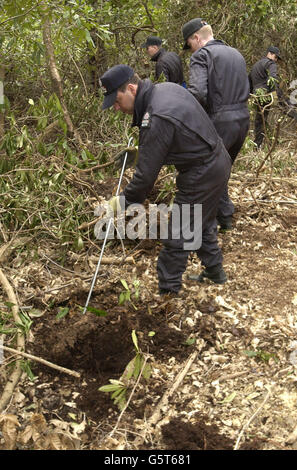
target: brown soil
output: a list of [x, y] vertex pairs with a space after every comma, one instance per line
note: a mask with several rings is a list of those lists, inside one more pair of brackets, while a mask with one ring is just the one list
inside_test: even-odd
[[177, 418], [172, 419], [169, 424], [162, 426], [162, 435], [165, 446], [166, 449], [179, 450], [231, 450], [233, 443], [232, 441], [219, 433], [219, 428], [215, 425], [206, 425], [207, 417], [202, 418], [193, 423], [185, 422]]
[[[157, 360], [164, 361], [168, 358], [175, 357], [179, 361], [185, 360], [192, 346], [186, 346], [187, 333], [178, 331], [169, 327], [166, 318], [175, 309], [172, 299], [160, 304], [159, 309], [155, 315], [149, 314], [144, 310], [135, 310], [124, 306], [112, 305], [109, 298], [99, 305], [95, 296], [92, 300], [93, 307], [104, 308], [106, 302], [109, 314], [105, 317], [98, 317], [93, 313], [87, 312], [83, 317], [80, 312], [58, 321], [55, 315], [51, 315], [39, 326], [33, 329], [33, 333], [36, 338], [31, 352], [38, 357], [42, 357], [56, 364], [81, 373], [83, 378], [72, 387], [72, 392], [77, 393], [77, 406], [90, 417], [95, 420], [101, 419], [108, 414], [113, 404], [104, 393], [98, 391], [98, 388], [109, 383], [109, 379], [119, 379], [129, 361], [135, 356], [131, 335], [133, 328], [138, 332], [139, 345], [142, 351], [149, 351]], [[59, 388], [52, 390], [51, 406], [54, 403], [60, 404], [59, 394], [61, 389], [69, 385], [69, 378], [60, 373], [59, 380]], [[57, 375], [55, 371], [39, 365], [32, 365], [34, 374], [42, 373], [42, 379], [45, 383]], [[81, 305], [85, 304], [86, 296], [76, 296], [72, 299], [74, 304]], [[155, 333], [152, 338], [148, 335], [151, 331]], [[46, 398], [49, 392], [46, 388]], [[43, 398], [40, 392], [39, 399]]]
[[[167, 424], [162, 427], [162, 437], [163, 445], [162, 449], [175, 450], [233, 450], [234, 442], [227, 436], [221, 434], [219, 427], [215, 424], [206, 424], [209, 420], [207, 416], [197, 416], [194, 422], [185, 421], [179, 418], [174, 418]], [[266, 440], [260, 439], [259, 441], [253, 440], [247, 441], [241, 448], [241, 450], [260, 450]]]

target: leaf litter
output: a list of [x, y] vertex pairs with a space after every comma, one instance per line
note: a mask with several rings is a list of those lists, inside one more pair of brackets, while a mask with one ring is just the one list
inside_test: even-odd
[[[92, 308], [107, 312], [107, 316], [97, 316], [89, 310], [84, 317], [79, 309], [85, 302], [93, 272], [85, 257], [69, 253], [67, 267], [72, 274], [46, 262], [43, 257], [22, 264], [11, 255], [7, 261], [14, 287], [21, 296], [23, 305], [32, 305], [30, 337], [25, 349], [31, 353], [81, 373], [81, 379], [75, 379], [36, 363], [30, 365], [35, 377], [33, 383], [24, 373], [8, 409], [0, 418], [0, 448], [5, 449], [202, 449], [233, 449], [240, 435], [239, 449], [295, 449], [297, 442], [286, 443], [297, 423], [296, 363], [292, 360], [295, 347], [297, 323], [295, 278], [297, 261], [296, 244], [297, 209], [286, 204], [255, 205], [250, 190], [257, 199], [270, 200], [272, 192], [278, 191], [277, 199], [296, 198], [296, 186], [292, 181], [272, 182], [273, 187], [267, 191], [268, 185], [261, 181], [249, 182], [249, 192], [237, 173], [230, 182], [231, 194], [236, 206], [234, 231], [218, 235], [229, 280], [223, 287], [206, 283], [199, 286], [185, 277], [183, 289], [179, 298], [162, 298], [158, 296], [155, 266], [160, 244], [143, 240], [135, 253], [134, 264], [112, 265], [102, 268], [91, 301]], [[140, 380], [118, 428], [111, 438], [110, 433], [117, 423], [119, 411], [108, 395], [97, 390], [111, 380], [118, 380], [135, 353], [131, 336], [133, 329], [137, 334], [138, 344], [142, 352], [150, 354], [151, 375], [149, 381]], [[184, 379], [163, 408], [160, 423], [146, 430], [147, 422], [195, 348], [199, 352]], [[139, 298], [133, 300], [134, 308], [128, 300], [119, 306], [119, 297], [123, 289], [122, 278], [132, 292], [135, 279], [139, 280]], [[122, 256], [121, 243], [115, 242], [107, 248], [106, 256]], [[55, 246], [50, 244], [39, 248], [39, 253], [55, 260]], [[200, 264], [193, 255], [187, 273], [200, 271]], [[5, 384], [6, 359], [1, 368], [0, 384]], [[137, 447], [135, 437], [138, 433], [145, 436], [141, 447]], [[0, 305], [5, 303], [4, 293], [0, 292]], [[135, 244], [128, 242], [126, 249], [134, 250]]]

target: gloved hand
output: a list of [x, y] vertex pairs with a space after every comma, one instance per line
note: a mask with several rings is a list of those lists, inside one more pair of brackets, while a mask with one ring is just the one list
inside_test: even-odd
[[120, 196], [113, 196], [108, 202], [109, 205], [113, 212], [116, 217], [117, 213], [121, 211]]
[[138, 159], [138, 147], [129, 147], [120, 152], [115, 158], [114, 167], [115, 169], [119, 169], [122, 168], [124, 161], [126, 153], [127, 152], [128, 153], [126, 161], [125, 169], [127, 168], [134, 167], [136, 166]]

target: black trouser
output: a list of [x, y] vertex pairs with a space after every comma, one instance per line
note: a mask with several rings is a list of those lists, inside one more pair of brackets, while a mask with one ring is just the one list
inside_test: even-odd
[[263, 141], [265, 133], [264, 132], [264, 122], [265, 124], [265, 130], [267, 126], [269, 112], [270, 108], [263, 109], [263, 107], [259, 104], [257, 104], [256, 109], [254, 125], [254, 130], [255, 136], [254, 141], [258, 148], [260, 147]]
[[[211, 117], [218, 134], [222, 139], [225, 146], [231, 158], [233, 164], [237, 156], [241, 149], [247, 135], [250, 123], [248, 108], [245, 108], [240, 110], [228, 111], [217, 114]], [[234, 205], [229, 197], [228, 188], [228, 181], [221, 196], [218, 208], [217, 218], [220, 223], [231, 218], [234, 212]]]
[[[181, 217], [179, 229], [180, 234], [179, 239], [173, 239], [172, 234], [172, 218], [170, 219], [168, 239], [162, 240], [164, 245], [159, 255], [157, 266], [157, 270], [159, 279], [159, 288], [177, 292], [181, 289], [182, 276], [186, 268], [188, 257], [191, 252], [195, 252], [203, 265], [209, 267], [222, 263], [222, 254], [217, 239], [217, 229], [216, 216], [220, 198], [230, 174], [231, 164], [230, 158], [224, 147], [220, 144], [219, 152], [213, 162], [207, 163], [203, 167], [197, 168], [192, 168], [177, 177], [177, 185], [179, 189], [176, 195], [174, 203], [181, 209], [183, 204], [189, 204], [191, 208], [190, 213], [190, 226], [192, 233], [195, 229], [194, 208], [195, 204], [202, 204], [202, 228], [196, 224], [196, 230], [202, 230], [202, 242], [199, 248], [191, 251], [186, 249], [184, 244], [189, 242], [184, 236], [184, 222]], [[195, 190], [189, 187], [186, 191], [187, 182], [192, 181], [196, 173], [197, 177], [197, 185]]]

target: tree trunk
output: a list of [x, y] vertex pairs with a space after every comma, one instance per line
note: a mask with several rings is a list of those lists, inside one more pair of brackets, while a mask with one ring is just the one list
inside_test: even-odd
[[56, 65], [54, 49], [52, 41], [51, 32], [51, 25], [49, 17], [46, 10], [46, 8], [43, 4], [44, 17], [43, 28], [43, 37], [46, 53], [53, 89], [60, 101], [65, 121], [67, 125], [68, 131], [71, 135], [73, 135], [77, 143], [82, 147], [84, 146], [80, 136], [74, 127], [64, 99], [62, 81], [58, 70]]

